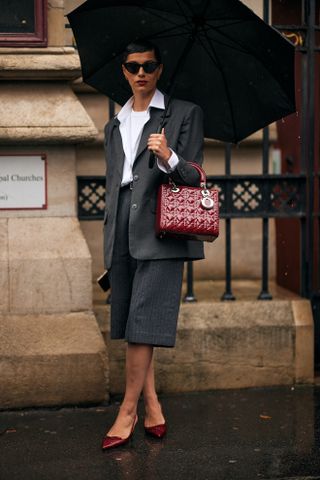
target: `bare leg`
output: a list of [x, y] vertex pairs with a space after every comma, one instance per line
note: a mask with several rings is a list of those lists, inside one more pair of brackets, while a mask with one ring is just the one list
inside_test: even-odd
[[112, 436], [118, 436], [125, 439], [130, 433], [134, 419], [136, 414], [138, 401], [145, 382], [146, 376], [152, 359], [153, 349], [152, 345], [134, 344], [127, 343], [126, 360], [126, 386], [124, 399], [120, 407], [118, 415], [113, 425], [106, 435]]
[[145, 406], [145, 418], [144, 425], [147, 427], [163, 424], [165, 421], [161, 410], [161, 406], [158, 399], [155, 387], [154, 366], [152, 357], [147, 373], [143, 389], [143, 393]]

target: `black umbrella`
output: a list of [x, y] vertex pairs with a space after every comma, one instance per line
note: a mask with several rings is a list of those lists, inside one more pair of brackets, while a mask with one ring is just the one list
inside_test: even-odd
[[131, 94], [129, 87], [123, 76], [121, 66], [121, 56], [127, 44], [138, 39], [147, 39], [158, 45], [163, 56], [164, 70], [158, 86], [161, 90], [181, 99], [191, 101], [201, 106], [204, 111], [206, 137], [235, 143], [272, 122], [295, 111], [294, 76], [294, 47], [274, 29], [269, 26], [238, 0], [117, 0], [88, 0], [68, 15], [80, 55], [84, 81], [121, 105], [125, 103]]

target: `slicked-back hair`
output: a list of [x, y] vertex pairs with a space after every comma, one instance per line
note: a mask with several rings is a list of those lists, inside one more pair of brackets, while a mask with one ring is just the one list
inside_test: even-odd
[[138, 40], [129, 44], [128, 44], [123, 53], [122, 59], [122, 63], [125, 63], [127, 59], [128, 55], [135, 53], [143, 53], [149, 51], [153, 51], [155, 55], [156, 60], [161, 64], [162, 62], [160, 51], [158, 47], [154, 44], [152, 42], [145, 40]]

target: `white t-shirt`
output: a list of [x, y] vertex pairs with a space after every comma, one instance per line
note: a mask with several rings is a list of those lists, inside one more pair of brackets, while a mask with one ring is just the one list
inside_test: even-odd
[[126, 184], [132, 181], [132, 169], [134, 161], [136, 156], [142, 133], [144, 126], [148, 121], [150, 117], [148, 110], [144, 111], [136, 111], [132, 110], [125, 120], [125, 124], [122, 129], [123, 145], [125, 156], [124, 168], [123, 169], [122, 184]]
[[130, 138], [132, 158], [131, 167], [133, 164], [133, 162], [136, 156], [142, 133], [144, 126], [148, 121], [150, 117], [148, 110], [142, 111], [136, 111], [132, 110], [130, 117]]

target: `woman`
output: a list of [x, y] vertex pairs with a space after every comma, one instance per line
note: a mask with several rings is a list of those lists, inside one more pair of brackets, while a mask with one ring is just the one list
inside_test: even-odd
[[[105, 266], [109, 271], [112, 294], [111, 311], [111, 339], [123, 338], [127, 341], [126, 360], [126, 385], [124, 398], [115, 421], [103, 439], [102, 449], [107, 449], [126, 443], [133, 433], [137, 420], [137, 404], [142, 391], [145, 405], [144, 427], [146, 432], [158, 438], [166, 434], [166, 424], [155, 388], [153, 361], [153, 350], [154, 346], [173, 347], [175, 343], [177, 321], [180, 302], [184, 260], [203, 258], [203, 244], [199, 242], [155, 237], [155, 215], [157, 190], [160, 184], [168, 182], [169, 176], [178, 184], [200, 185], [198, 172], [187, 161], [202, 163], [203, 129], [202, 110], [192, 103], [171, 99], [161, 133], [156, 133], [162, 120], [168, 98], [156, 88], [163, 69], [158, 48], [147, 41], [129, 44], [124, 54], [122, 67], [124, 76], [131, 88], [133, 95], [116, 117], [107, 124], [105, 130], [105, 143], [107, 164], [106, 185], [106, 209], [104, 223], [104, 244]], [[149, 158], [152, 151], [156, 156], [156, 165], [150, 169]]]

